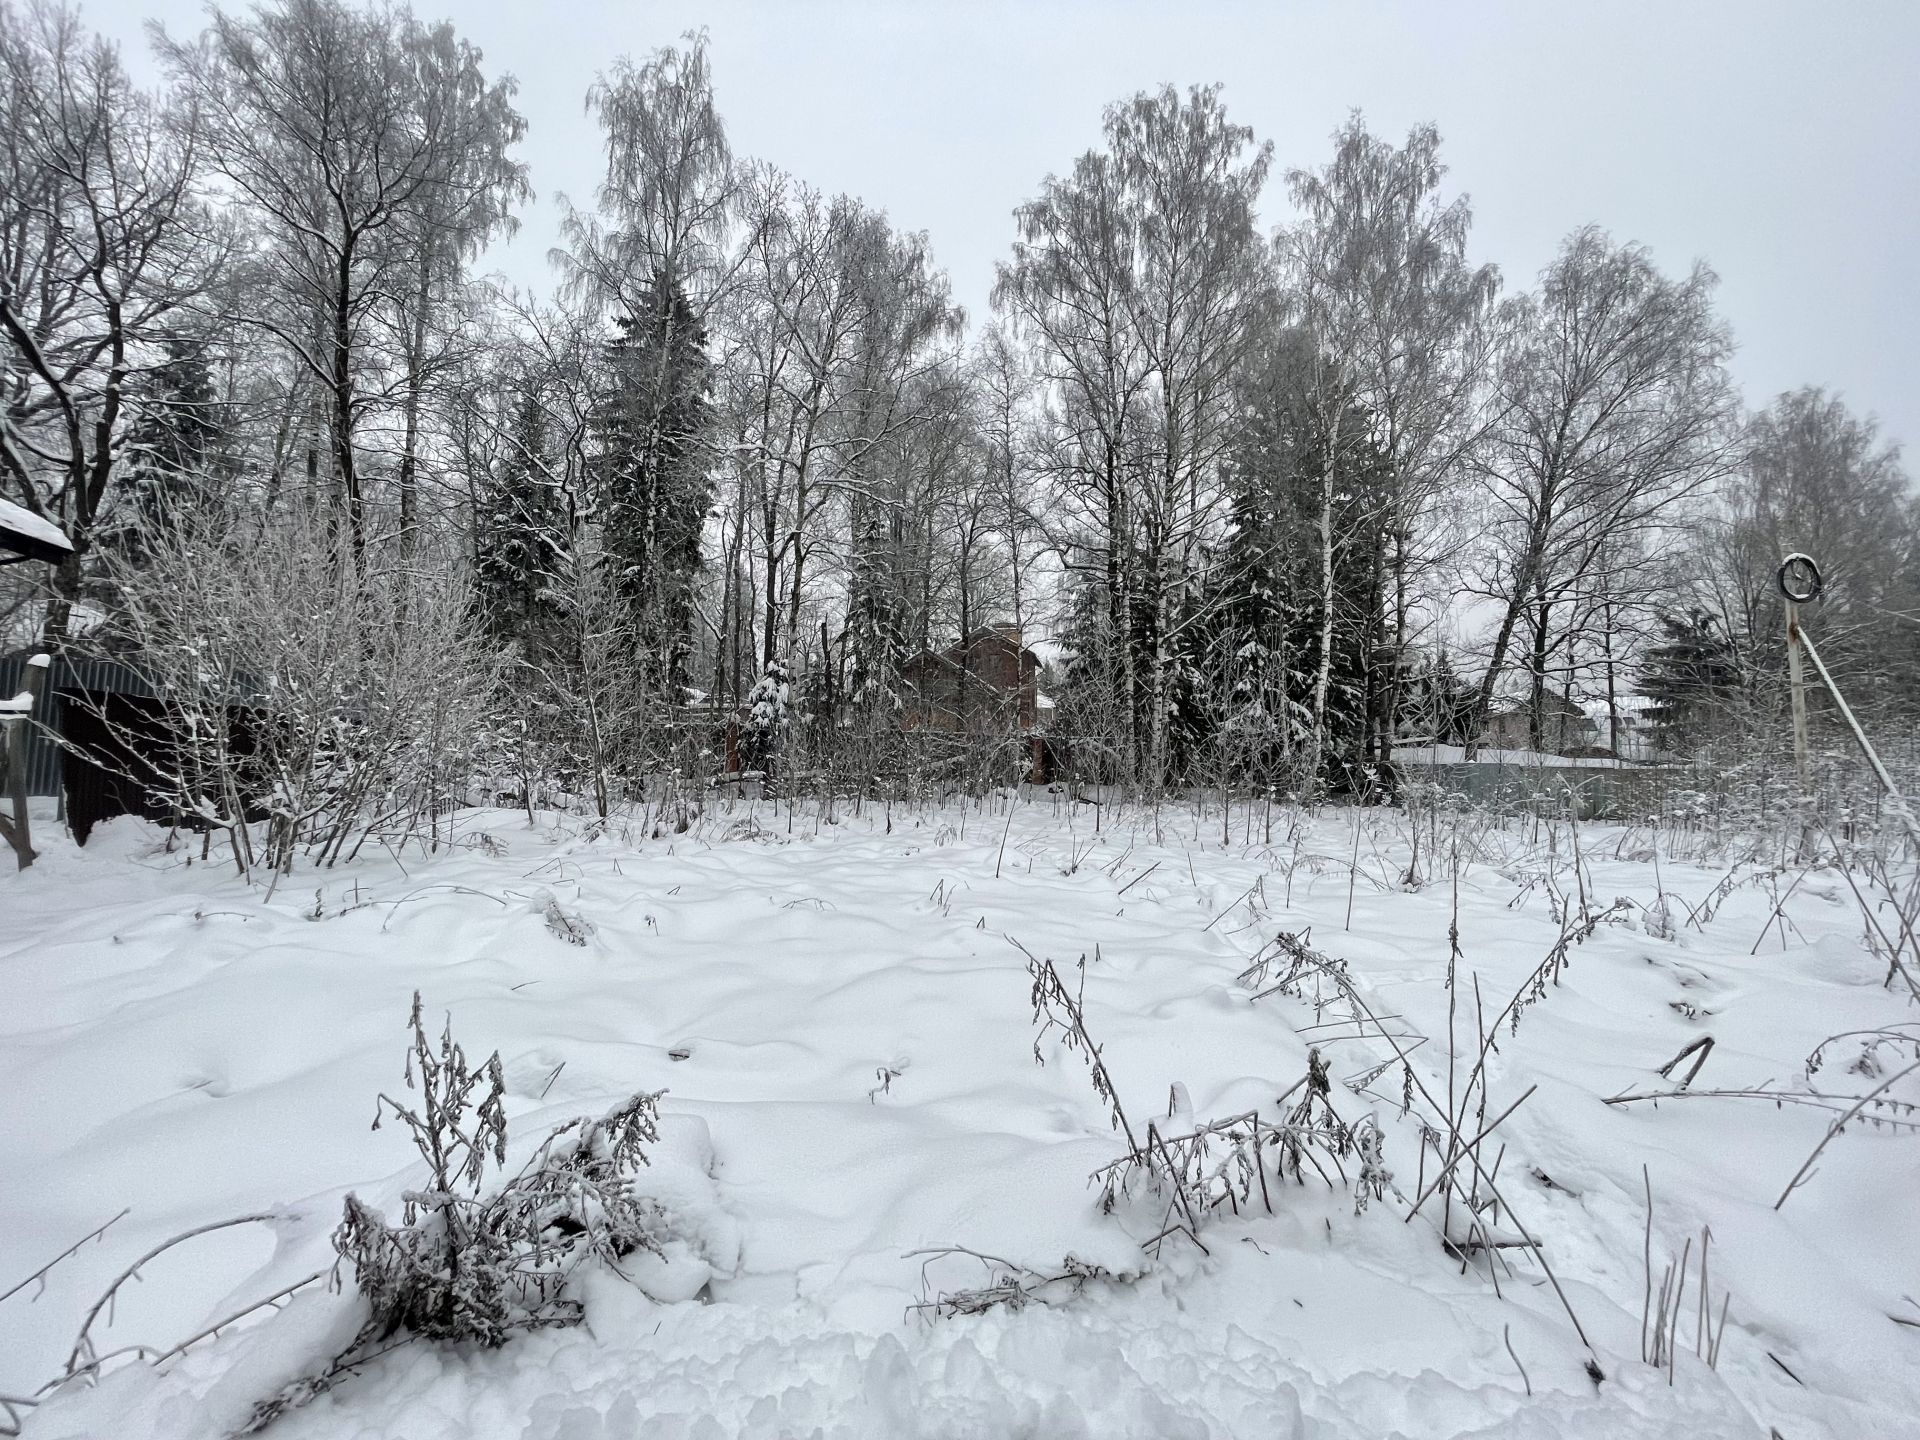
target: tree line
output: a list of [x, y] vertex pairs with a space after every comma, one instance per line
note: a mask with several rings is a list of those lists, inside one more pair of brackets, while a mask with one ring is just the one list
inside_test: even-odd
[[1669, 752], [1771, 723], [1779, 708], [1782, 623], [1771, 577], [1786, 550], [1814, 553], [1828, 579], [1811, 624], [1864, 703], [1909, 715], [1920, 692], [1920, 510], [1894, 447], [1836, 397], [1810, 386], [1748, 412], [1726, 373], [1733, 343], [1705, 263], [1671, 274], [1643, 246], [1582, 226], [1523, 289], [1473, 257], [1471, 207], [1449, 188], [1434, 127], [1391, 141], [1351, 116], [1320, 163], [1285, 169], [1209, 86], [1140, 93], [1106, 110], [1100, 144], [1039, 181], [1013, 216], [988, 315], [969, 323], [923, 234], [730, 148], [704, 35], [609, 65], [586, 96], [606, 162], [591, 205], [563, 205], [551, 293], [527, 294], [479, 272], [533, 197], [514, 85], [453, 29], [392, 6], [280, 0], [150, 40], [165, 79], [136, 85], [115, 47], [58, 4], [0, 0], [0, 493], [65, 527], [76, 553], [41, 584], [4, 570], [14, 635], [134, 656], [186, 733], [212, 737], [235, 704], [259, 716], [241, 754], [183, 746], [165, 781], [211, 823], [233, 825], [265, 784], [276, 866], [302, 845], [337, 854], [384, 815], [432, 816], [481, 771], [525, 802], [562, 793], [606, 811], [648, 774], [722, 770], [715, 717], [742, 716], [760, 764], [787, 745], [869, 780], [894, 763], [909, 660], [1001, 623], [1050, 639], [1051, 729], [1079, 775], [1150, 789], [1221, 778], [1314, 793], [1392, 785], [1396, 746], [1478, 743], [1494, 711], [1520, 715], [1537, 750], [1569, 703], [1594, 713], [1602, 750], [1639, 728]]

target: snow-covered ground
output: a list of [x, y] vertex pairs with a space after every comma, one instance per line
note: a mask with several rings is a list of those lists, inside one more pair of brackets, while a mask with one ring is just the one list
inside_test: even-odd
[[[1143, 1253], [1165, 1212], [1145, 1195], [1105, 1216], [1087, 1176], [1122, 1150], [1082, 1058], [1035, 1034], [1025, 949], [1084, 983], [1085, 1020], [1135, 1124], [1164, 1116], [1176, 1081], [1197, 1119], [1276, 1107], [1320, 1045], [1343, 1081], [1392, 1059], [1388, 1045], [1282, 995], [1256, 1001], [1235, 977], [1285, 929], [1340, 959], [1436, 1093], [1446, 1091], [1452, 872], [1444, 857], [1409, 889], [1404, 824], [1393, 812], [1235, 815], [1225, 842], [1218, 813], [1096, 811], [1044, 797], [929, 813], [736, 808], [659, 838], [491, 811], [462, 816], [458, 848], [291, 876], [271, 898], [123, 819], [0, 885], [0, 1290], [124, 1208], [106, 1233], [0, 1304], [0, 1395], [29, 1397], [63, 1366], [87, 1305], [138, 1255], [185, 1228], [261, 1211], [275, 1219], [204, 1235], [151, 1262], [95, 1328], [98, 1346], [169, 1346], [330, 1263], [329, 1235], [349, 1189], [390, 1210], [423, 1173], [400, 1126], [369, 1130], [378, 1092], [400, 1095], [412, 992], [477, 1056], [499, 1049], [517, 1149], [566, 1118], [664, 1087], [662, 1137], [643, 1178], [676, 1221], [667, 1261], [589, 1279], [585, 1326], [517, 1336], [501, 1350], [405, 1344], [274, 1426], [273, 1435], [560, 1440], [687, 1436], [1199, 1436], [1900, 1437], [1917, 1433], [1920, 1320], [1920, 1138], [1850, 1129], [1781, 1210], [1774, 1201], [1826, 1129], [1826, 1113], [1727, 1098], [1608, 1107], [1603, 1097], [1668, 1086], [1654, 1071], [1701, 1034], [1716, 1042], [1694, 1089], [1806, 1084], [1801, 1066], [1822, 1037], [1907, 1018], [1862, 942], [1860, 913], [1838, 873], [1778, 876], [1754, 862], [1651, 853], [1646, 835], [1584, 826], [1579, 875], [1566, 832], [1462, 826], [1455, 1032], [1470, 1063], [1474, 980], [1491, 1016], [1565, 932], [1551, 893], [1635, 901], [1596, 927], [1490, 1060], [1489, 1115], [1537, 1087], [1497, 1132], [1504, 1226], [1536, 1238], [1598, 1355], [1603, 1384], [1538, 1262], [1509, 1249], [1497, 1276], [1444, 1253], [1433, 1206], [1407, 1219], [1424, 1168], [1397, 1069], [1334, 1105], [1382, 1126], [1390, 1192], [1357, 1215], [1352, 1191], [1272, 1177], [1273, 1214], [1256, 1205]], [[154, 1367], [129, 1361], [24, 1411], [28, 1438], [224, 1435], [283, 1382], [321, 1367], [359, 1323], [351, 1291], [318, 1286]], [[1717, 1372], [1695, 1357], [1696, 1294], [1684, 1295], [1673, 1379], [1642, 1363], [1644, 1168], [1654, 1190], [1653, 1278], [1710, 1224], [1712, 1302], [1731, 1296]], [[913, 1302], [993, 1278], [978, 1259], [910, 1253], [955, 1245], [1053, 1273], [1069, 1253], [1112, 1273], [1050, 1303], [928, 1322]], [[1818, 1079], [1830, 1090], [1872, 1088], [1839, 1051]], [[549, 930], [548, 901], [593, 927], [577, 947]]]

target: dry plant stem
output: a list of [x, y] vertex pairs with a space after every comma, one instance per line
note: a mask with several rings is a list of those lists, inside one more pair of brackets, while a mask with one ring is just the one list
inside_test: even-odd
[[[1836, 1112], [1853, 1105], [1863, 1097], [1830, 1095], [1812, 1092], [1779, 1091], [1756, 1087], [1752, 1089], [1725, 1089], [1701, 1091], [1682, 1090], [1638, 1092], [1605, 1098], [1602, 1103], [1613, 1105], [1699, 1098], [1733, 1098], [1769, 1101], [1777, 1105], [1790, 1104]], [[1877, 1125], [1904, 1131], [1920, 1131], [1920, 1120], [1891, 1115], [1875, 1115], [1872, 1121]]]
[[[1456, 1070], [1457, 1048], [1456, 1024], [1458, 963], [1460, 959], [1458, 919], [1458, 869], [1455, 865], [1452, 883], [1450, 920], [1448, 935], [1449, 947], [1445, 980], [1448, 1002], [1447, 1019], [1448, 1033], [1447, 1107], [1445, 1111], [1450, 1133], [1457, 1137], [1458, 1132], [1456, 1104]], [[1442, 1236], [1451, 1234], [1452, 1189], [1447, 1190], [1443, 1203]], [[1443, 1166], [1443, 1172], [1451, 1169]]]
[[[1139, 1153], [1139, 1147], [1098, 1049], [1085, 1028], [1082, 1003], [1067, 993], [1051, 959], [1043, 961], [1035, 957], [1018, 941], [1009, 936], [1009, 941], [1027, 957], [1035, 982], [1036, 1019], [1043, 1008], [1051, 1015], [1051, 1006], [1056, 1004], [1067, 1013], [1071, 1033], [1076, 1039], [1094, 1075], [1096, 1092], [1109, 1102], [1113, 1119], [1125, 1137], [1129, 1153]], [[1039, 1058], [1038, 1039], [1034, 1053]]]
[[43, 1281], [45, 1276], [57, 1265], [77, 1252], [89, 1242], [103, 1236], [107, 1229], [130, 1212], [130, 1208], [124, 1208], [120, 1212], [84, 1236], [0, 1295], [1, 1303], [36, 1281]]
[[91, 1326], [115, 1295], [120, 1285], [133, 1278], [144, 1265], [175, 1246], [203, 1234], [247, 1224], [270, 1223], [279, 1217], [270, 1213], [259, 1213], [211, 1223], [182, 1232], [152, 1248], [120, 1273], [86, 1313], [66, 1363], [66, 1374], [69, 1378], [78, 1373], [85, 1363], [84, 1357], [91, 1354], [89, 1334]]
[[1778, 920], [1781, 925], [1783, 949], [1785, 942], [1785, 928], [1789, 922], [1784, 914], [1784, 907], [1810, 871], [1803, 870], [1783, 894], [1779, 896], [1766, 922], [1750, 950], [1750, 955], [1757, 954], [1758, 947], [1764, 940], [1767, 932]]
[[1570, 833], [1574, 855], [1574, 870], [1580, 911], [1584, 919], [1589, 910], [1586, 881], [1581, 850], [1578, 817], [1578, 804], [1569, 785], [1567, 790], [1570, 824]]
[[1357, 805], [1354, 809], [1355, 820], [1353, 849], [1349, 869], [1349, 885], [1344, 930], [1351, 931], [1351, 924], [1355, 883], [1358, 873], [1358, 859], [1360, 839], [1360, 812]]
[[1691, 1255], [1692, 1237], [1687, 1237], [1677, 1271], [1677, 1288], [1672, 1296], [1669, 1324], [1666, 1342], [1666, 1354], [1669, 1385], [1673, 1384], [1677, 1359], [1677, 1334], [1687, 1277], [1687, 1262]]
[[0, 1395], [0, 1410], [5, 1412], [4, 1423], [0, 1425], [0, 1437], [18, 1437], [21, 1432], [22, 1419], [19, 1411], [20, 1407], [30, 1409], [41, 1403], [35, 1398]]
[[1526, 977], [1485, 1033], [1485, 1040], [1466, 1081], [1465, 1093], [1471, 1095], [1475, 1084], [1485, 1085], [1484, 1071], [1488, 1057], [1495, 1048], [1501, 1028], [1505, 1025], [1516, 1024], [1519, 1011], [1527, 995], [1541, 988], [1548, 976], [1557, 979], [1560, 966], [1565, 964], [1570, 943], [1587, 939], [1611, 910], [1587, 917], [1580, 922], [1568, 924], [1540, 964]]
[[[1920, 999], [1920, 984], [1901, 962], [1899, 945], [1890, 938], [1878, 920], [1875, 909], [1862, 894], [1848, 866], [1841, 864], [1838, 868], [1854, 896], [1865, 921], [1879, 937], [1889, 956], [1890, 971], [1889, 981], [1896, 972], [1904, 980], [1915, 999]], [[1916, 954], [1920, 956], [1920, 940], [1916, 940], [1906, 922], [1904, 915], [1896, 905], [1904, 940], [1915, 947]]]
[[1649, 1324], [1652, 1300], [1651, 1271], [1653, 1207], [1649, 1169], [1643, 1162], [1643, 1181], [1646, 1199], [1646, 1222], [1643, 1245], [1643, 1309], [1641, 1335], [1641, 1346], [1643, 1361], [1648, 1359]]
[[960, 1246], [945, 1246], [909, 1251], [902, 1258], [922, 1258], [922, 1292], [927, 1294], [927, 1267], [937, 1260], [953, 1256], [965, 1256], [978, 1261], [989, 1270], [990, 1282], [984, 1286], [941, 1293], [911, 1305], [908, 1312], [936, 1318], [980, 1314], [999, 1305], [1018, 1310], [1028, 1303], [1041, 1300], [1043, 1292], [1052, 1286], [1066, 1284], [1077, 1294], [1090, 1280], [1123, 1278], [1067, 1255], [1059, 1273], [1046, 1274], [1004, 1258]]
[[1696, 1038], [1656, 1071], [1663, 1077], [1670, 1077], [1677, 1066], [1691, 1054], [1698, 1052], [1693, 1064], [1677, 1083], [1677, 1089], [1684, 1091], [1698, 1074], [1709, 1056], [1715, 1043], [1711, 1034]]
[[1203, 929], [1202, 934], [1210, 931], [1238, 906], [1254, 894], [1262, 882], [1257, 880], [1229, 906], [1224, 909]]
[[1492, 1122], [1484, 1124], [1480, 1131], [1469, 1141], [1457, 1144], [1435, 1177], [1421, 1192], [1405, 1218], [1405, 1223], [1410, 1223], [1433, 1193], [1451, 1175], [1468, 1151], [1474, 1151], [1538, 1089], [1534, 1084], [1502, 1111]]
[[1597, 1370], [1598, 1356], [1565, 1292], [1545, 1257], [1544, 1249], [1531, 1235], [1513, 1208], [1495, 1186], [1491, 1177], [1479, 1163], [1477, 1156], [1469, 1153], [1468, 1158], [1490, 1194], [1505, 1212], [1507, 1218], [1519, 1232], [1526, 1248], [1532, 1251], [1569, 1318], [1581, 1343], [1588, 1351]]
[[1844, 1113], [1830, 1123], [1827, 1131], [1786, 1186], [1773, 1208], [1777, 1210], [1783, 1207], [1792, 1192], [1807, 1180], [1816, 1162], [1827, 1146], [1842, 1130], [1844, 1126], [1872, 1101], [1908, 1075], [1920, 1070], [1920, 1061], [1916, 1061], [1889, 1077], [1871, 1091], [1861, 1097]]
[[1891, 906], [1903, 940], [1908, 950], [1920, 961], [1920, 934], [1915, 934], [1915, 922], [1920, 919], [1920, 873], [1909, 880], [1908, 897], [1903, 903], [1888, 871], [1885, 857], [1873, 857], [1868, 866], [1868, 876], [1888, 897], [1883, 903]]
[[76, 1380], [95, 1380], [111, 1362], [126, 1357], [156, 1363], [161, 1353], [144, 1344], [134, 1343], [94, 1356], [72, 1372], [60, 1375], [42, 1385], [37, 1393], [44, 1400]]
[[[1527, 1231], [1515, 1210], [1498, 1191], [1475, 1155], [1469, 1152], [1467, 1156], [1476, 1174], [1486, 1183], [1488, 1191], [1505, 1212], [1539, 1262], [1584, 1347], [1588, 1350], [1595, 1373], [1599, 1371], [1598, 1356], [1566, 1294], [1545, 1257], [1544, 1251]], [[1444, 1110], [1410, 1065], [1409, 1054], [1392, 1034], [1386, 1031], [1365, 1001], [1349, 982], [1331, 975], [1330, 967], [1324, 967], [1323, 972], [1334, 978], [1358, 1014], [1364, 1015], [1376, 1032], [1391, 1048], [1409, 1080], [1436, 1115], [1444, 1116], [1452, 1114], [1451, 1107]]]
[[1693, 1354], [1704, 1359], [1707, 1355], [1707, 1337], [1713, 1326], [1713, 1292], [1707, 1288], [1707, 1246], [1713, 1243], [1713, 1227], [1703, 1227], [1699, 1236], [1699, 1283], [1695, 1287], [1693, 1325]]
[[155, 1357], [153, 1363], [157, 1365], [184, 1352], [192, 1346], [203, 1340], [214, 1337], [240, 1320], [265, 1308], [274, 1307], [300, 1290], [325, 1278], [332, 1273], [332, 1266], [305, 1277], [264, 1298], [227, 1315]]

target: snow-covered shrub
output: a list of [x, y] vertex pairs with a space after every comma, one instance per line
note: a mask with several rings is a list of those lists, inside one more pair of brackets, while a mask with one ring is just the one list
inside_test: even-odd
[[[1155, 1246], [1168, 1235], [1183, 1232], [1199, 1244], [1198, 1231], [1215, 1212], [1226, 1208], [1236, 1214], [1256, 1199], [1269, 1214], [1274, 1204], [1268, 1180], [1304, 1183], [1309, 1168], [1332, 1188], [1354, 1182], [1357, 1212], [1382, 1194], [1392, 1179], [1382, 1160], [1382, 1138], [1371, 1116], [1349, 1123], [1334, 1110], [1326, 1065], [1317, 1049], [1309, 1052], [1308, 1073], [1276, 1101], [1276, 1110], [1299, 1093], [1299, 1098], [1275, 1120], [1254, 1110], [1203, 1122], [1194, 1120], [1181, 1085], [1170, 1086], [1171, 1101], [1166, 1119], [1148, 1122], [1143, 1135], [1132, 1127], [1084, 1018], [1084, 957], [1080, 991], [1068, 992], [1053, 962], [1028, 955], [1036, 1031], [1035, 1061], [1044, 1064], [1043, 1041], [1057, 1033], [1064, 1047], [1086, 1059], [1096, 1095], [1108, 1106], [1113, 1127], [1126, 1139], [1126, 1152], [1090, 1177], [1100, 1188], [1102, 1210], [1110, 1213], [1139, 1185], [1167, 1202], [1164, 1227], [1146, 1244]], [[1355, 1160], [1358, 1174], [1349, 1178], [1344, 1162]]]
[[535, 901], [549, 932], [565, 943], [575, 946], [585, 946], [596, 931], [594, 924], [581, 914], [564, 909], [551, 893], [542, 893]]
[[[1143, 1267], [1118, 1272], [1068, 1253], [1055, 1271], [1039, 1271], [1018, 1262], [960, 1247], [940, 1247], [909, 1253], [908, 1258], [922, 1258], [923, 1297], [908, 1309], [927, 1320], [979, 1315], [1000, 1307], [1015, 1313], [1033, 1304], [1051, 1304], [1077, 1297], [1089, 1284], [1128, 1284], [1145, 1274]], [[961, 1256], [979, 1262], [987, 1272], [983, 1284], [936, 1290], [927, 1278], [927, 1268], [937, 1261]]]
[[441, 840], [445, 814], [466, 801], [479, 722], [493, 667], [471, 625], [461, 558], [451, 550], [402, 549], [399, 540], [372, 540], [361, 558], [350, 559], [326, 515], [288, 507], [268, 519], [239, 507], [208, 506], [157, 517], [143, 530], [137, 558], [115, 554], [105, 559], [120, 602], [110, 623], [86, 643], [127, 663], [154, 692], [166, 739], [157, 747], [104, 702], [93, 707], [110, 734], [143, 759], [132, 778], [163, 811], [200, 828], [226, 832], [241, 871], [287, 872], [299, 855], [327, 864], [352, 856], [369, 837], [389, 845]]
[[403, 1330], [427, 1337], [499, 1345], [516, 1329], [576, 1323], [582, 1312], [564, 1293], [569, 1276], [588, 1258], [612, 1260], [640, 1248], [659, 1253], [656, 1207], [631, 1195], [628, 1178], [647, 1162], [644, 1146], [656, 1141], [657, 1095], [639, 1093], [598, 1119], [579, 1118], [553, 1131], [523, 1168], [490, 1194], [482, 1195], [489, 1154], [497, 1167], [506, 1161], [505, 1081], [497, 1052], [476, 1069], [446, 1028], [435, 1048], [426, 1035], [416, 992], [407, 1080], [422, 1093], [419, 1109], [382, 1094], [375, 1126], [388, 1116], [405, 1124], [430, 1172], [427, 1186], [407, 1192], [401, 1224], [393, 1225], [377, 1210], [351, 1194], [334, 1242], [372, 1311], [360, 1341], [382, 1339]]
[[[1334, 1110], [1326, 1064], [1317, 1048], [1309, 1052], [1308, 1073], [1282, 1100], [1301, 1095], [1276, 1121], [1253, 1110], [1201, 1123], [1176, 1102], [1165, 1122], [1149, 1122], [1146, 1145], [1095, 1172], [1105, 1210], [1112, 1211], [1142, 1178], [1151, 1192], [1168, 1197], [1168, 1222], [1179, 1216], [1192, 1234], [1217, 1210], [1238, 1214], [1257, 1200], [1267, 1214], [1275, 1209], [1269, 1180], [1304, 1184], [1310, 1172], [1331, 1188], [1353, 1184], [1356, 1214], [1383, 1195], [1393, 1176], [1383, 1163], [1383, 1137], [1371, 1114], [1349, 1123]], [[1346, 1173], [1349, 1160], [1355, 1165], [1355, 1175]]]
[[476, 1067], [446, 1029], [436, 1044], [428, 1039], [415, 996], [407, 1086], [420, 1092], [417, 1105], [382, 1094], [376, 1123], [395, 1118], [407, 1127], [428, 1173], [421, 1186], [405, 1192], [398, 1224], [353, 1194], [332, 1239], [366, 1313], [333, 1326], [334, 1343], [350, 1334], [346, 1347], [254, 1406], [244, 1432], [260, 1431], [399, 1346], [426, 1340], [499, 1347], [517, 1331], [576, 1325], [585, 1320], [585, 1301], [571, 1285], [596, 1262], [661, 1305], [688, 1301], [738, 1265], [740, 1237], [713, 1184], [714, 1158], [705, 1125], [691, 1115], [660, 1116], [660, 1092], [636, 1093], [599, 1117], [578, 1117], [551, 1130], [517, 1170], [501, 1178], [507, 1146], [503, 1101], [519, 1065], [503, 1066], [497, 1052]]
[[413, 1038], [406, 1071], [408, 1086], [421, 1092], [418, 1107], [381, 1094], [374, 1128], [390, 1117], [406, 1126], [429, 1173], [424, 1186], [406, 1192], [399, 1223], [351, 1193], [332, 1240], [369, 1312], [350, 1345], [318, 1373], [291, 1384], [255, 1408], [248, 1429], [256, 1431], [331, 1387], [399, 1337], [501, 1345], [516, 1331], [576, 1324], [585, 1317], [582, 1303], [567, 1293], [572, 1276], [591, 1260], [613, 1265], [642, 1251], [661, 1264], [671, 1252], [686, 1253], [672, 1216], [657, 1198], [637, 1193], [631, 1181], [649, 1163], [646, 1147], [658, 1142], [658, 1092], [635, 1094], [598, 1118], [580, 1117], [554, 1129], [519, 1170], [488, 1191], [488, 1169], [504, 1167], [506, 1153], [505, 1080], [498, 1052], [474, 1067], [446, 1027], [436, 1045], [427, 1038], [417, 992], [410, 1019]]

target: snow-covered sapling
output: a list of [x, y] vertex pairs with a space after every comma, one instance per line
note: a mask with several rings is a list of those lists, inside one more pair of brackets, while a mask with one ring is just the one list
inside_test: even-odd
[[743, 739], [743, 763], [747, 769], [761, 771], [771, 779], [784, 736], [790, 725], [791, 686], [788, 670], [783, 660], [775, 659], [768, 663], [765, 673], [756, 681], [747, 696], [748, 712]]

